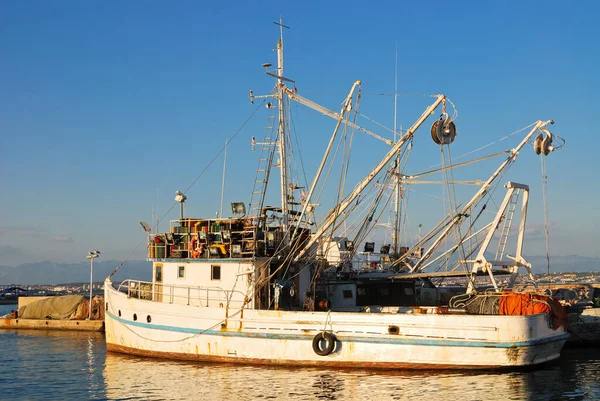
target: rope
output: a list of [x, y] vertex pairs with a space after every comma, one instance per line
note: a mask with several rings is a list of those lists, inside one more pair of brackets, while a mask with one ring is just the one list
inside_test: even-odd
[[[435, 98], [439, 95], [435, 94], [412, 94], [390, 93], [364, 93], [363, 91], [363, 95], [374, 96], [385, 96], [408, 97], [431, 97]], [[347, 94], [347, 92], [337, 91], [328, 91], [317, 89], [302, 89], [303, 93], [307, 92], [327, 94]]]
[[[175, 343], [185, 341], [199, 336], [215, 328], [220, 326], [229, 319], [236, 316], [242, 312], [245, 304], [245, 301], [244, 304], [238, 311], [215, 324], [205, 329], [193, 334], [177, 340], [163, 340], [156, 338], [149, 338], [142, 335], [133, 330], [130, 326], [124, 323], [119, 321], [119, 323], [132, 333], [137, 336], [143, 339], [156, 342], [169, 343]], [[108, 303], [112, 306], [113, 304], [112, 302]]]
[[330, 309], [327, 313], [325, 322], [324, 326], [323, 333], [326, 332], [327, 328], [327, 324], [329, 323], [330, 329], [330, 331], [333, 331], [333, 328], [331, 318], [331, 311]]
[[494, 293], [488, 293], [482, 294], [473, 293], [469, 294], [460, 294], [455, 296], [450, 299], [449, 306], [452, 308], [465, 308], [468, 312], [483, 315], [497, 315], [499, 312], [499, 302], [501, 295]]
[[549, 223], [548, 216], [547, 183], [546, 158], [542, 152], [541, 156], [542, 172], [542, 190], [543, 196], [544, 214], [545, 236], [546, 254], [547, 264], [547, 268], [548, 278], [550, 275], [550, 267], [549, 244]]
[[[515, 135], [535, 125], [537, 123], [533, 123], [531, 124], [511, 133], [507, 135], [485, 145], [473, 150], [463, 154], [454, 158], [454, 160], [457, 160], [474, 153], [493, 145], [497, 143], [507, 139], [514, 135]], [[428, 169], [438, 168], [441, 164], [437, 164], [429, 167]]]
[[[296, 129], [295, 125], [295, 121], [293, 117], [293, 112], [292, 114], [291, 106], [288, 106], [290, 110], [289, 114], [290, 116], [290, 133], [294, 133], [293, 134], [296, 144], [296, 148], [300, 149], [300, 146]], [[304, 181], [305, 185], [304, 186], [308, 188], [308, 184], [309, 182], [306, 175], [306, 169], [305, 169], [303, 160], [302, 155], [299, 151], [298, 153], [299, 161], [300, 163], [302, 172], [304, 177]], [[298, 111], [298, 105], [296, 102], [295, 107], [296, 105], [296, 115]]]

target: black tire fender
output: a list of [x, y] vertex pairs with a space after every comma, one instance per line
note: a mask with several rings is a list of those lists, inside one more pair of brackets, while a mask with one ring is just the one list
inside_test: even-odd
[[[314, 351], [317, 355], [324, 356], [331, 354], [334, 350], [337, 339], [334, 334], [326, 331], [324, 331], [317, 334], [313, 339], [312, 343], [312, 347]], [[325, 348], [322, 347], [323, 343], [325, 343]]]

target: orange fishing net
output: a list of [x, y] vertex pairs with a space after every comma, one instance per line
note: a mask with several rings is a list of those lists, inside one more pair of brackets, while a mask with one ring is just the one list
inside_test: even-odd
[[553, 298], [543, 294], [529, 293], [504, 292], [500, 298], [499, 303], [499, 315], [529, 315], [547, 313], [551, 313], [553, 320], [553, 328], [556, 329], [562, 325], [566, 330], [568, 317], [565, 309], [558, 301]]

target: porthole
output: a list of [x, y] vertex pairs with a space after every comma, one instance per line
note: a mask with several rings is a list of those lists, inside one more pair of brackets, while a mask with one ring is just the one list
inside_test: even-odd
[[105, 310], [109, 311], [108, 310], [108, 302], [106, 302]]
[[137, 321], [137, 314], [134, 313], [133, 316], [133, 320], [136, 321]]
[[118, 310], [118, 316], [121, 317], [121, 312], [122, 311]]
[[394, 325], [390, 325], [388, 328], [388, 333], [394, 335], [398, 335], [399, 333], [399, 327]]
[[151, 319], [152, 320], [150, 315], [148, 315], [147, 318], [147, 322], [150, 323], [151, 323]]

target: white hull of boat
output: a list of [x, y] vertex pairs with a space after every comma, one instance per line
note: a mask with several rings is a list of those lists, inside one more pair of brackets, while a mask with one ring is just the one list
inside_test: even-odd
[[[204, 361], [301, 366], [368, 367], [390, 369], [401, 368], [492, 368], [534, 365], [556, 359], [568, 336], [563, 329], [552, 330], [549, 315], [513, 316], [460, 315], [450, 314], [311, 312], [258, 310], [246, 310], [191, 306], [131, 298], [115, 289], [107, 282], [105, 286], [106, 316], [105, 323], [107, 350], [145, 356]], [[313, 338], [325, 330], [332, 332], [337, 338], [333, 352], [323, 357], [313, 351]]]

